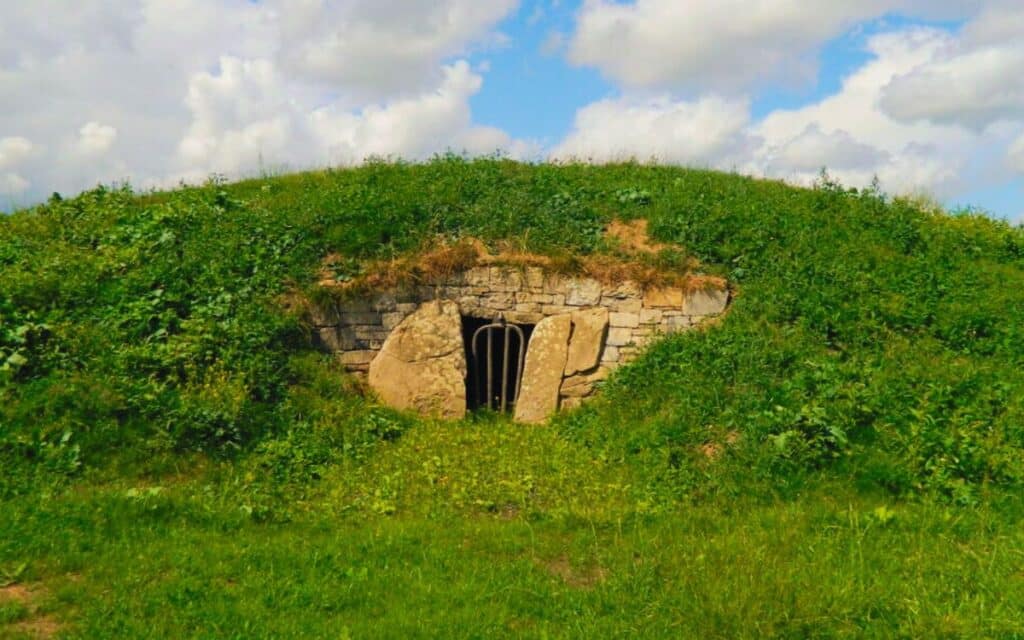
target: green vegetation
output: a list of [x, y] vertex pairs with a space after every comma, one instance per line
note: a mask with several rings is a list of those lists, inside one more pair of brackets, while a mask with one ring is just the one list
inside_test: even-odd
[[[712, 172], [634, 165], [556, 166], [444, 158], [422, 165], [387, 164], [204, 186], [138, 197], [126, 189], [99, 189], [0, 219], [0, 635], [91, 637], [1024, 637], [1024, 230], [969, 212], [953, 214], [870, 190], [848, 190], [826, 178], [813, 190]], [[694, 255], [707, 272], [727, 277], [738, 293], [728, 317], [706, 330], [664, 339], [608, 381], [598, 401], [536, 429], [482, 414], [459, 423], [434, 423], [380, 408], [314, 347], [288, 296], [310, 292], [324, 255], [341, 254], [349, 278], [374, 260], [402, 256], [439, 240], [473, 237], [560, 256], [610, 252], [601, 231], [612, 218], [646, 218], [655, 239], [679, 248], [662, 256], [667, 265]]]

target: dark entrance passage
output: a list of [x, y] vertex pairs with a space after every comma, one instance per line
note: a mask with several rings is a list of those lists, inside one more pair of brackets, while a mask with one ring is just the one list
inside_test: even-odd
[[527, 345], [534, 325], [518, 325], [500, 320], [491, 320], [462, 316], [463, 338], [468, 366], [467, 385], [467, 408], [471, 411], [483, 408], [501, 412], [512, 412], [518, 398]]

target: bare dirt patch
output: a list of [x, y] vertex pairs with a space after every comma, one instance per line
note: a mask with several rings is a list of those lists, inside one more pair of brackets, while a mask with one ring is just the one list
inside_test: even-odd
[[63, 625], [51, 617], [43, 615], [31, 618], [31, 619], [19, 622], [11, 626], [14, 631], [20, 634], [33, 638], [45, 639], [54, 637], [63, 627]]
[[24, 605], [30, 605], [36, 598], [32, 589], [25, 585], [16, 583], [0, 588], [0, 603], [7, 602], [11, 602]]
[[656, 253], [669, 247], [650, 238], [648, 230], [648, 221], [644, 219], [638, 219], [627, 221], [616, 220], [611, 222], [607, 228], [605, 234], [607, 238], [615, 240], [622, 250], [633, 253]]
[[505, 504], [499, 511], [499, 517], [504, 520], [513, 520], [518, 518], [520, 514], [520, 509], [518, 505], [512, 504]]
[[607, 577], [607, 570], [595, 564], [584, 567], [574, 567], [568, 558], [563, 555], [552, 560], [544, 561], [541, 564], [547, 572], [559, 578], [568, 586], [581, 589], [591, 589], [604, 582]]
[[715, 441], [709, 441], [699, 446], [698, 450], [709, 460], [713, 461], [720, 457], [723, 452], [729, 447], [736, 445], [740, 440], [741, 437], [738, 431], [729, 431], [724, 436], [721, 442]]
[[4, 631], [11, 631], [17, 636], [26, 636], [32, 638], [52, 638], [63, 628], [62, 624], [53, 617], [39, 611], [39, 604], [47, 595], [47, 590], [41, 586], [16, 583], [0, 588], [0, 604], [13, 603], [25, 608], [28, 612], [28, 616], [6, 626], [0, 625], [0, 634]]

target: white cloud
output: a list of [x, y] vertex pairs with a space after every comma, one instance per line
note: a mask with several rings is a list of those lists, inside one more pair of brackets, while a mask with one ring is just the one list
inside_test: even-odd
[[78, 148], [83, 154], [92, 155], [102, 154], [109, 150], [113, 145], [117, 137], [117, 129], [111, 126], [101, 124], [97, 122], [90, 122], [81, 127], [79, 133]]
[[237, 172], [270, 164], [347, 164], [359, 162], [369, 156], [399, 156], [409, 159], [422, 159], [447, 149], [478, 154], [504, 149], [514, 154], [526, 154], [532, 149], [496, 129], [473, 125], [468, 101], [481, 87], [482, 77], [473, 72], [464, 60], [442, 68], [442, 83], [435, 89], [410, 97], [367, 105], [356, 111], [334, 104], [316, 106], [317, 93], [296, 91], [268, 60], [246, 61], [224, 57], [217, 73], [197, 73], [190, 81], [187, 101], [193, 121], [178, 150], [181, 172], [178, 177], [199, 178], [211, 172]]
[[[9, 141], [0, 150], [2, 186], [29, 190], [26, 198], [38, 198], [52, 191], [73, 192], [97, 183], [127, 179], [144, 186], [173, 184], [179, 178], [200, 179], [212, 172], [240, 175], [256, 172], [261, 166], [302, 168], [330, 161], [333, 148], [346, 148], [345, 157], [356, 161], [383, 148], [392, 154], [415, 158], [447, 147], [523, 149], [523, 145], [499, 131], [473, 125], [468, 103], [483, 78], [461, 66], [454, 79], [444, 60], [465, 50], [501, 42], [493, 27], [516, 5], [515, 0], [480, 3], [475, 0], [331, 0], [214, 0], [119, 0], [115, 10], [107, 0], [38, 0], [27, 3], [0, 3], [0, 93], [5, 99], [0, 115], [0, 134], [32, 141], [32, 153], [24, 155]], [[342, 121], [348, 116], [362, 135], [317, 125], [324, 113]], [[403, 113], [414, 119], [390, 136], [383, 128], [385, 115]]]
[[818, 46], [864, 20], [901, 10], [914, 11], [916, 15], [941, 16], [959, 15], [976, 3], [968, 0], [832, 0], [825, 2], [807, 2], [803, 0], [638, 0], [625, 3], [614, 0], [585, 0], [577, 19], [577, 28], [570, 47], [570, 60], [576, 64], [594, 66], [623, 87], [683, 90], [705, 90], [735, 91], [769, 80], [787, 82], [812, 80], [816, 69], [814, 55]]
[[374, 98], [413, 93], [435, 85], [440, 78], [439, 65], [444, 58], [463, 54], [470, 45], [501, 43], [504, 37], [492, 31], [492, 27], [518, 4], [518, 0], [433, 0], [429, 2], [410, 0], [276, 0], [271, 3], [281, 30], [279, 55], [284, 69], [305, 78], [345, 87]]
[[400, 154], [413, 158], [422, 158], [447, 149], [477, 153], [490, 153], [502, 148], [516, 153], [527, 153], [528, 147], [515, 143], [505, 134], [497, 129], [473, 126], [467, 100], [481, 88], [482, 78], [471, 71], [465, 60], [444, 68], [444, 80], [436, 91], [384, 105], [370, 105], [358, 113], [339, 112], [335, 109], [327, 108], [315, 111], [311, 118], [312, 132], [316, 139], [332, 141], [325, 150], [332, 162], [353, 162], [368, 154], [383, 156]]
[[632, 158], [686, 164], [726, 165], [741, 158], [752, 149], [752, 141], [747, 130], [749, 123], [749, 109], [745, 101], [730, 101], [714, 96], [707, 96], [695, 102], [675, 101], [665, 97], [651, 99], [631, 98], [601, 100], [577, 111], [573, 131], [551, 154], [557, 158], [574, 158], [604, 161]]
[[1003, 119], [1020, 120], [1024, 112], [1024, 83], [1020, 80], [1024, 72], [1024, 44], [1002, 47], [988, 47], [963, 53], [935, 63], [926, 65], [894, 80], [883, 94], [881, 104], [887, 113], [906, 121], [929, 120], [936, 122], [956, 123], [980, 130], [992, 123]]
[[185, 102], [191, 113], [191, 125], [178, 147], [182, 168], [199, 175], [213, 171], [235, 173], [256, 166], [262, 158], [284, 161], [292, 135], [290, 128], [298, 109], [290, 102], [286, 84], [270, 61], [262, 60], [243, 60], [224, 56], [220, 61], [218, 73], [199, 72], [190, 79]]
[[788, 140], [771, 151], [768, 167], [775, 163], [788, 169], [800, 172], [814, 172], [826, 167], [835, 170], [872, 170], [889, 158], [889, 154], [872, 146], [858, 141], [846, 130], [837, 130], [827, 133], [822, 131], [819, 124], [811, 123], [798, 135]]
[[23, 137], [19, 136], [0, 138], [0, 169], [13, 167], [32, 155], [36, 148], [31, 141]]
[[17, 173], [9, 172], [0, 174], [0, 194], [11, 196], [16, 196], [21, 194], [27, 190], [32, 184]]
[[881, 103], [886, 112], [894, 117], [907, 121], [927, 120], [937, 122], [960, 124], [978, 130], [1001, 120], [1024, 120], [1024, 6], [993, 4], [935, 53], [930, 59], [894, 78], [883, 92]]

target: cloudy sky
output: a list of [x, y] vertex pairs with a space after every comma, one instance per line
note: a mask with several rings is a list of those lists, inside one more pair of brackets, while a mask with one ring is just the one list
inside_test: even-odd
[[1024, 0], [272, 0], [34, 0], [0, 5], [0, 208], [28, 204], [57, 191], [68, 194], [97, 184], [128, 180], [138, 188], [160, 187], [220, 174], [235, 177], [288, 169], [357, 163], [371, 155], [421, 159], [448, 150], [478, 154], [497, 152], [524, 159], [575, 158], [598, 162], [633, 157], [808, 182], [825, 166], [846, 185], [863, 185], [877, 175], [889, 193], [925, 192], [952, 206], [973, 205], [1012, 220], [1024, 220]]

